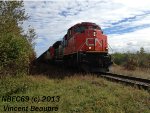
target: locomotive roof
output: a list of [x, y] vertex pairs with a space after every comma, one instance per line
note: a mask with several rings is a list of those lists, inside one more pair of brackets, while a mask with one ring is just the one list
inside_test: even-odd
[[60, 46], [62, 41], [58, 41], [54, 43], [53, 46], [54, 48], [58, 48], [59, 46], [59, 44]]
[[80, 22], [82, 23], [78, 23], [68, 29], [74, 28], [74, 27], [82, 25], [87, 26], [95, 26], [100, 27], [96, 24], [91, 22]]

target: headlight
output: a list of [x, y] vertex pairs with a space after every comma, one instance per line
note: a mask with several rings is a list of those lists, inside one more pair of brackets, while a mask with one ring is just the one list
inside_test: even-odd
[[94, 36], [96, 36], [96, 32], [94, 30], [93, 35]]

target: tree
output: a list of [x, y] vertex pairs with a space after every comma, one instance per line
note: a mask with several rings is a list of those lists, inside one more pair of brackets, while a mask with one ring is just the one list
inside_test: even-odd
[[29, 27], [27, 33], [24, 35], [27, 39], [31, 46], [34, 48], [35, 44], [34, 40], [38, 37], [37, 36], [35, 32], [34, 27], [33, 29], [30, 25]]
[[12, 32], [17, 35], [20, 35], [23, 31], [21, 25], [22, 24], [24, 23], [22, 22], [28, 19], [28, 17], [29, 16], [25, 15], [25, 9], [23, 7], [23, 1], [0, 1], [0, 25], [1, 25], [0, 29], [0, 33], [7, 33], [5, 32], [9, 33]]
[[145, 51], [143, 47], [140, 48], [140, 53], [141, 55], [145, 53]]
[[30, 60], [34, 53], [35, 53], [33, 47], [32, 48], [33, 41], [36, 35], [34, 30], [33, 28], [28, 30], [30, 32], [24, 35], [24, 31], [22, 27], [23, 22], [28, 19], [28, 17], [25, 13], [25, 11], [23, 1], [0, 1], [0, 54], [0, 73], [4, 74], [16, 74], [16, 73], [28, 70], [29, 66]]

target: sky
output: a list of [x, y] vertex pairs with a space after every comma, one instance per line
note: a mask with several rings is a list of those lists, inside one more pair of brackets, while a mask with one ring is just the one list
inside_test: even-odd
[[67, 29], [74, 25], [78, 23], [85, 22], [92, 22], [98, 24], [102, 29], [104, 33], [108, 36], [109, 50], [110, 53], [119, 52], [126, 52], [128, 51], [133, 52], [138, 51], [143, 46], [146, 51], [150, 52], [150, 0], [54, 0], [48, 1], [24, 1], [25, 11], [30, 16], [29, 20], [24, 23], [24, 27], [27, 28], [28, 25], [31, 25], [35, 30], [38, 38], [34, 41], [36, 42], [35, 50], [38, 56], [48, 49], [53, 43], [57, 41], [62, 39], [65, 34], [67, 33]]

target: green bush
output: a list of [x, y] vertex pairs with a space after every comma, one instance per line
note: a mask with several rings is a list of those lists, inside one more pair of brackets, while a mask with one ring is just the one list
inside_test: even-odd
[[112, 55], [114, 59], [114, 62], [119, 65], [123, 65], [124, 63], [127, 59], [127, 55], [123, 53], [116, 53], [112, 54]]
[[129, 53], [131, 52], [123, 53], [116, 53], [112, 54], [112, 55], [114, 59], [114, 63], [118, 65], [121, 65], [125, 67], [125, 69], [132, 70], [136, 69], [136, 67], [145, 68], [150, 68], [150, 54], [145, 52], [143, 46], [142, 48], [141, 46], [140, 51], [138, 51], [135, 53]]
[[27, 72], [27, 71], [29, 67], [29, 62], [31, 61], [29, 61], [32, 54], [32, 50], [31, 47], [28, 42], [25, 38], [21, 36], [20, 37], [18, 36], [13, 35], [15, 34], [10, 33], [9, 34], [5, 34], [1, 35], [0, 40], [0, 69], [2, 70], [0, 70], [2, 74], [15, 74], [21, 72]]

